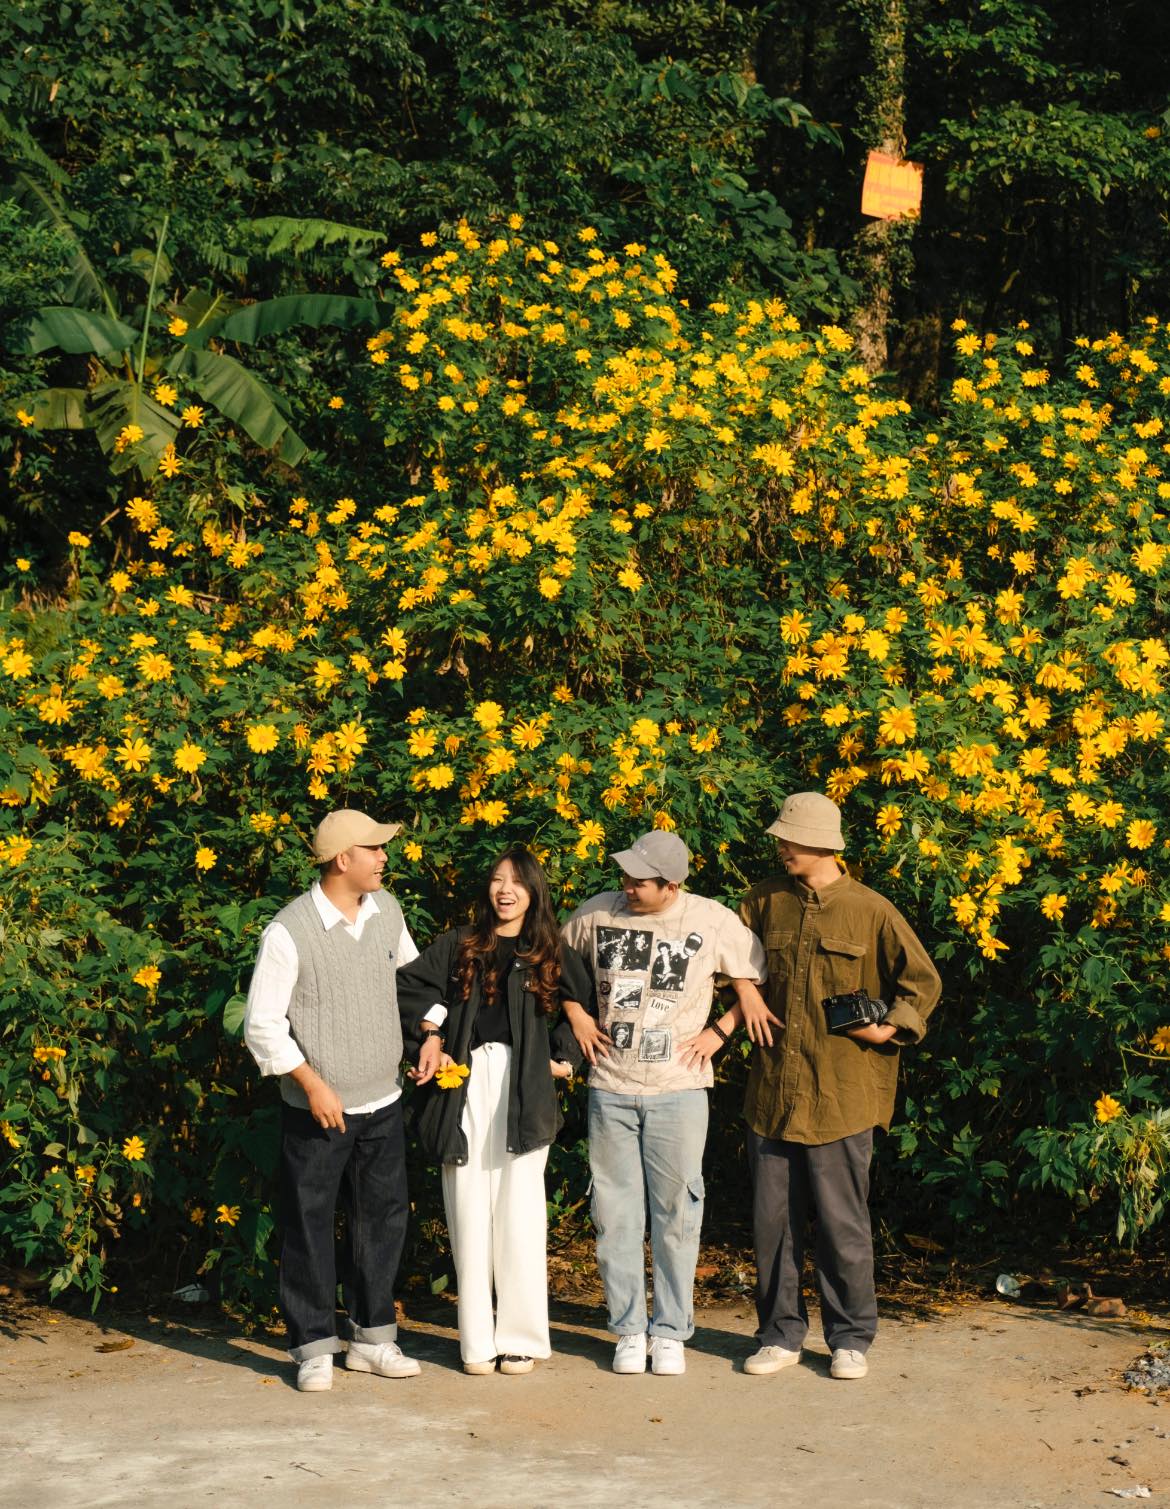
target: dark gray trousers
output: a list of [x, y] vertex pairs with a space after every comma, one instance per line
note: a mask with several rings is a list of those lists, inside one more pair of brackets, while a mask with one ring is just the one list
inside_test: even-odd
[[831, 1349], [846, 1348], [865, 1353], [876, 1335], [877, 1316], [871, 1228], [867, 1203], [873, 1140], [872, 1129], [818, 1147], [761, 1136], [749, 1129], [748, 1146], [754, 1193], [753, 1210], [757, 1271], [756, 1300], [759, 1343], [798, 1351], [808, 1331], [808, 1316], [801, 1285], [807, 1222], [815, 1214], [815, 1266], [825, 1340]]

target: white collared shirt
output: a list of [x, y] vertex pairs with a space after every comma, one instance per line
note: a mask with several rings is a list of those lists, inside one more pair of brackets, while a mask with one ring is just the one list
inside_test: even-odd
[[[299, 960], [294, 940], [285, 925], [273, 920], [262, 935], [247, 1000], [243, 1026], [244, 1039], [262, 1075], [288, 1075], [306, 1060], [293, 1038], [288, 1017], [288, 1009], [299, 971]], [[359, 939], [366, 923], [379, 910], [372, 894], [363, 894], [355, 921], [350, 922], [325, 894], [319, 882], [314, 882], [309, 892], [325, 929], [341, 924], [355, 940]], [[398, 966], [405, 966], [419, 957], [419, 952], [404, 922], [398, 952]], [[391, 1104], [401, 1096], [400, 1088], [370, 1104], [343, 1108], [347, 1114], [365, 1114]], [[440, 1027], [446, 1019], [446, 1008], [437, 1004], [428, 1010], [425, 1019]]]

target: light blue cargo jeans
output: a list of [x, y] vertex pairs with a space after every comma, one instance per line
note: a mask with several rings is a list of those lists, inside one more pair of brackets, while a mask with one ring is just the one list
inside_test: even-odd
[[705, 1089], [646, 1095], [589, 1090], [589, 1152], [592, 1181], [592, 1217], [596, 1232], [598, 1262], [606, 1294], [609, 1330], [619, 1335], [640, 1334], [647, 1330], [644, 1242], [648, 1202], [653, 1268], [653, 1308], [649, 1334], [685, 1341], [694, 1333], [693, 1292], [704, 1200], [702, 1161], [708, 1126], [708, 1099]]

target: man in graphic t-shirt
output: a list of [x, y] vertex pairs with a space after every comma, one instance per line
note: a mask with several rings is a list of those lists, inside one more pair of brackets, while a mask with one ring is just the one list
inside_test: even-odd
[[[702, 1166], [714, 1053], [725, 1044], [740, 1015], [722, 1012], [708, 1025], [716, 977], [727, 977], [740, 1003], [771, 1016], [757, 988], [766, 975], [763, 945], [729, 908], [680, 889], [688, 873], [690, 853], [678, 835], [653, 830], [612, 858], [622, 871], [622, 890], [602, 893], [584, 904], [566, 923], [565, 938], [593, 971], [600, 1011], [599, 1023], [579, 1009], [569, 1016], [590, 1063], [589, 1142], [598, 1261], [606, 1292], [610, 1330], [619, 1336], [612, 1368], [619, 1373], [644, 1373], [648, 1354], [655, 1375], [685, 1372], [684, 1342], [693, 1334], [693, 1288], [704, 1197]], [[654, 1300], [648, 1342], [643, 1250], [648, 1196], [654, 1277]]]

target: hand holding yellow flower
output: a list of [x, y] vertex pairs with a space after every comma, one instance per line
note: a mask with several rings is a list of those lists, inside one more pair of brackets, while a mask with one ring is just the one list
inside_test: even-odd
[[469, 1074], [469, 1066], [450, 1062], [441, 1066], [435, 1076], [435, 1081], [439, 1088], [445, 1090], [456, 1089]]

